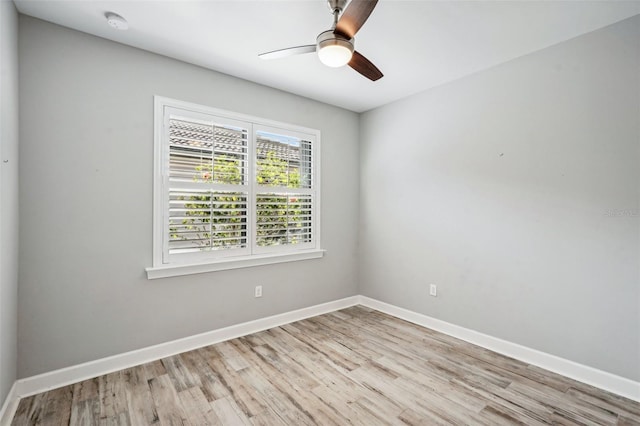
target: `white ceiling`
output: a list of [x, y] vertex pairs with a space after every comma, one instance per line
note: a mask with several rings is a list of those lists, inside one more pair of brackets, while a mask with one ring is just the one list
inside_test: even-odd
[[[356, 37], [356, 49], [379, 67], [385, 76], [377, 82], [371, 82], [347, 67], [335, 69], [323, 66], [314, 53], [270, 61], [258, 59], [258, 53], [287, 47], [314, 43], [318, 33], [330, 28], [332, 17], [325, 0], [180, 0], [128, 0], [14, 0], [18, 10], [22, 13], [108, 39], [161, 54], [358, 112], [373, 108], [583, 34], [640, 13], [640, 1], [526, 1], [460, 1], [380, 0], [374, 12]], [[129, 30], [120, 32], [108, 26], [104, 15], [109, 10], [127, 18]]]

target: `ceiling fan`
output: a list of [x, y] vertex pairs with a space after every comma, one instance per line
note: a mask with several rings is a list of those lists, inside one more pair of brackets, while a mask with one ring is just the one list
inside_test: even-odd
[[338, 67], [347, 65], [370, 80], [375, 81], [383, 77], [382, 72], [366, 58], [354, 49], [355, 35], [368, 18], [379, 0], [351, 0], [348, 7], [342, 12], [348, 0], [328, 0], [329, 7], [332, 11], [334, 22], [331, 29], [320, 33], [317, 37], [316, 44], [299, 46], [276, 50], [260, 54], [259, 57], [263, 59], [276, 59], [299, 54], [317, 52], [322, 63], [331, 67]]

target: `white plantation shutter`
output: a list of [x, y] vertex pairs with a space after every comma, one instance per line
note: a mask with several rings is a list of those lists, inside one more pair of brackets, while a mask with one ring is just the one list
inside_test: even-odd
[[256, 162], [256, 238], [257, 252], [278, 250], [285, 246], [300, 248], [314, 246], [314, 212], [315, 194], [312, 169], [312, 142], [291, 132], [284, 132], [280, 129], [259, 128], [256, 132], [257, 148], [255, 152]]
[[[279, 127], [268, 127], [249, 117], [161, 98], [156, 100], [156, 184], [154, 216], [154, 267], [188, 267], [221, 261], [237, 261], [247, 265], [255, 264], [254, 259], [274, 259], [273, 254], [286, 256], [294, 260], [319, 257], [319, 201], [317, 191], [317, 141], [319, 131], [276, 123]], [[315, 254], [308, 254], [310, 248]]]
[[257, 136], [257, 148], [258, 184], [265, 186], [302, 187], [311, 189], [311, 142], [295, 138], [258, 131]]
[[238, 192], [217, 192], [209, 190], [174, 190], [169, 190], [169, 254], [200, 251], [243, 248], [247, 246], [247, 194]]
[[178, 117], [169, 117], [169, 176], [172, 181], [195, 181], [238, 184], [246, 183], [247, 157], [247, 129], [228, 127], [212, 123], [202, 123], [195, 120]]
[[221, 252], [218, 256], [249, 253], [249, 231], [248, 142], [249, 126], [214, 117], [188, 116], [185, 112], [168, 109], [166, 118], [168, 137], [168, 203], [165, 252], [167, 260], [178, 255], [190, 254], [188, 258], [211, 256], [200, 253]]
[[259, 193], [257, 197], [257, 245], [261, 247], [279, 245], [312, 243], [312, 196], [307, 194], [269, 193]]

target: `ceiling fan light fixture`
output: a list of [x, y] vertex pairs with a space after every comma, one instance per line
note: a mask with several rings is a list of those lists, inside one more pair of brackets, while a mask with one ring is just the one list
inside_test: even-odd
[[332, 31], [327, 31], [319, 34], [317, 41], [317, 51], [320, 61], [327, 66], [332, 67], [340, 67], [348, 64], [352, 57], [354, 49], [353, 40], [348, 40], [337, 35]]
[[350, 60], [352, 56], [352, 51], [346, 47], [341, 45], [330, 45], [323, 47], [319, 49], [318, 54], [320, 61], [325, 65], [332, 67], [340, 67], [346, 65]]

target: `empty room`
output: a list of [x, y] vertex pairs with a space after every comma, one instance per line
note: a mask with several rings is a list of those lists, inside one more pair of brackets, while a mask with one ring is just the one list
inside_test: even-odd
[[212, 0], [0, 0], [0, 425], [640, 425], [640, 1]]

